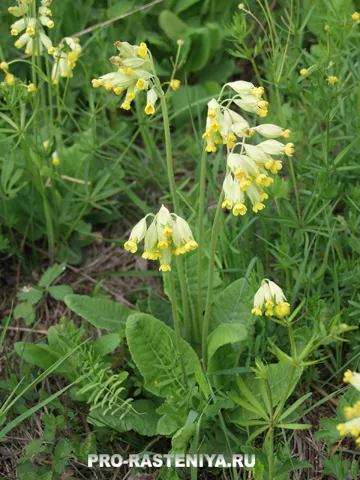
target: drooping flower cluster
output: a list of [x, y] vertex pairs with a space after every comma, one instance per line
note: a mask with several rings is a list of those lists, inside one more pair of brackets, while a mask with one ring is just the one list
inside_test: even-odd
[[73, 78], [73, 71], [76, 66], [76, 63], [80, 54], [82, 50], [79, 38], [65, 37], [61, 42], [58, 47], [53, 49], [52, 53], [55, 61], [52, 70], [51, 78], [53, 84], [58, 84], [60, 78]]
[[250, 313], [258, 316], [262, 316], [264, 311], [265, 315], [271, 317], [275, 315], [282, 317], [289, 315], [290, 311], [290, 304], [286, 300], [286, 298], [281, 288], [277, 284], [267, 279], [261, 281], [261, 285], [254, 297], [254, 306]]
[[110, 58], [110, 62], [117, 66], [117, 71], [106, 74], [97, 79], [92, 79], [92, 84], [94, 88], [104, 87], [107, 91], [112, 91], [117, 95], [125, 94], [121, 107], [123, 110], [130, 110], [132, 102], [140, 91], [147, 91], [147, 102], [145, 108], [145, 112], [149, 115], [155, 113], [155, 106], [158, 96], [154, 87], [154, 76], [153, 65], [150, 52], [145, 43], [141, 43], [140, 46], [135, 45], [131, 45], [127, 42], [118, 42], [114, 44], [118, 48], [119, 54]]
[[[261, 98], [265, 90], [261, 87], [255, 87], [252, 83], [243, 81], [227, 83], [224, 88], [227, 86], [236, 92], [235, 96], [220, 103], [214, 99], [209, 102], [206, 129], [203, 137], [206, 141], [206, 151], [215, 152], [218, 144], [226, 144], [228, 149], [227, 166], [227, 172], [223, 186], [225, 198], [222, 206], [232, 211], [234, 215], [245, 215], [247, 211], [246, 198], [250, 200], [253, 212], [257, 212], [265, 208], [264, 202], [269, 196], [263, 189], [270, 186], [274, 179], [269, 174], [276, 175], [282, 167], [282, 161], [278, 157], [285, 155], [292, 156], [294, 152], [294, 143], [285, 144], [273, 139], [280, 137], [288, 139], [291, 132], [276, 125], [268, 124], [251, 127], [246, 119], [230, 108], [234, 104], [247, 112], [254, 113], [263, 118], [267, 115], [268, 103]], [[268, 139], [255, 146], [247, 143], [256, 133]], [[236, 146], [240, 146], [240, 153], [235, 152]]]
[[[357, 401], [353, 407], [345, 407], [344, 411], [346, 418], [347, 416], [348, 421], [342, 424], [337, 424], [337, 429], [341, 436], [345, 436], [349, 434], [355, 438], [358, 445], [360, 445], [360, 401]], [[360, 373], [354, 372], [350, 370], [347, 370], [344, 375], [343, 381], [346, 383], [349, 383], [360, 392]]]
[[41, 0], [41, 4], [38, 10], [38, 16], [36, 17], [30, 15], [30, 6], [33, 2], [30, 0], [17, 0], [18, 5], [13, 7], [9, 7], [9, 12], [14, 16], [18, 18], [11, 26], [11, 35], [16, 36], [20, 36], [15, 43], [15, 47], [20, 49], [25, 46], [25, 53], [28, 54], [41, 55], [44, 48], [50, 53], [52, 53], [53, 48], [51, 40], [46, 34], [43, 27], [54, 28], [54, 21], [51, 19], [52, 13], [49, 7], [51, 4], [51, 0]]
[[125, 249], [132, 253], [136, 253], [138, 249], [138, 244], [144, 239], [144, 252], [141, 257], [150, 260], [160, 260], [160, 266], [159, 270], [164, 272], [171, 271], [171, 257], [184, 254], [196, 249], [198, 245], [194, 239], [190, 228], [187, 222], [183, 218], [171, 212], [163, 205], [155, 216], [148, 228], [147, 223], [147, 219], [148, 215], [138, 222], [132, 230], [129, 239], [124, 245]]

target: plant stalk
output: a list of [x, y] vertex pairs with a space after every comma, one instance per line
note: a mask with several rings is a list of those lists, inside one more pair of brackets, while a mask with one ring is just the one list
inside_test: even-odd
[[212, 230], [210, 245], [209, 258], [208, 280], [208, 284], [206, 302], [202, 333], [202, 356], [204, 364], [206, 367], [207, 357], [207, 351], [206, 353], [207, 345], [207, 338], [208, 334], [210, 317], [213, 295], [213, 287], [215, 259], [216, 247], [219, 229], [219, 225], [221, 212], [222, 208], [221, 206], [223, 201], [224, 196], [224, 192], [222, 191], [218, 202]]
[[184, 361], [181, 352], [181, 341], [180, 328], [176, 305], [176, 300], [174, 284], [173, 276], [171, 271], [167, 273], [169, 282], [169, 292], [172, 309], [172, 311], [175, 333], [175, 339], [177, 351], [180, 363], [184, 381], [184, 385], [187, 386], [187, 378]]
[[201, 285], [202, 268], [204, 251], [204, 221], [205, 199], [206, 168], [207, 160], [207, 153], [204, 146], [202, 155], [200, 168], [199, 195], [198, 225], [198, 254], [197, 277], [197, 315], [196, 330], [198, 335], [201, 336], [201, 328], [203, 312], [202, 298]]
[[[179, 214], [179, 205], [177, 195], [173, 165], [172, 150], [172, 146], [169, 120], [167, 106], [165, 98], [163, 94], [160, 99], [163, 116], [163, 121], [165, 137], [166, 158], [168, 178], [175, 214]], [[183, 311], [183, 315], [185, 338], [189, 339], [189, 306], [184, 271], [182, 262], [180, 258], [176, 256], [176, 262], [180, 286]], [[176, 297], [174, 297], [174, 301], [176, 301]], [[174, 307], [176, 308], [176, 302]]]

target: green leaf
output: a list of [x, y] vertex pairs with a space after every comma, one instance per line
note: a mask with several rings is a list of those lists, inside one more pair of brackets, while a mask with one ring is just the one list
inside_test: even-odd
[[26, 303], [19, 303], [15, 308], [13, 313], [15, 319], [24, 319], [25, 322], [28, 326], [32, 324], [35, 320], [35, 311], [30, 304]]
[[303, 430], [311, 428], [313, 426], [310, 424], [302, 424], [294, 423], [292, 424], [278, 424], [277, 427], [280, 428], [288, 429], [293, 430]]
[[27, 290], [22, 290], [17, 294], [17, 298], [22, 301], [25, 302], [30, 305], [33, 305], [39, 302], [42, 298], [44, 293], [42, 289], [35, 287], [34, 287]]
[[[271, 399], [272, 405], [269, 406], [269, 401], [267, 393], [267, 387], [265, 379], [256, 377], [254, 373], [237, 376], [238, 390], [233, 393], [239, 397], [258, 410], [263, 412], [275, 407], [286, 397], [286, 400], [291, 395], [302, 373], [301, 367], [295, 370], [292, 366], [281, 364], [270, 364], [266, 366], [267, 380], [271, 393]], [[254, 413], [247, 413], [242, 409], [238, 409], [231, 415], [235, 422], [256, 418], [260, 418]], [[235, 401], [236, 401], [232, 395], [231, 398]], [[240, 405], [239, 401], [236, 402]]]
[[312, 11], [307, 23], [307, 27], [311, 32], [317, 36], [324, 34], [324, 28], [325, 24], [329, 24], [331, 22], [338, 22], [342, 19], [349, 18], [355, 10], [354, 4], [352, 0], [332, 0], [330, 3], [325, 0], [319, 0], [315, 2], [311, 0], [305, 0], [303, 8], [305, 12]]
[[185, 453], [187, 450], [187, 445], [190, 440], [193, 436], [196, 428], [196, 424], [192, 423], [183, 427], [175, 433], [172, 439], [172, 452], [180, 454], [181, 453]]
[[157, 433], [161, 435], [165, 435], [167, 436], [171, 435], [176, 431], [178, 430], [179, 426], [175, 419], [170, 415], [166, 414], [159, 419], [157, 426]]
[[65, 469], [69, 462], [72, 451], [72, 446], [67, 439], [63, 438], [59, 442], [56, 447], [54, 454], [52, 458], [52, 467], [55, 473], [59, 474], [59, 475], [63, 473]]
[[86, 320], [96, 327], [108, 330], [113, 332], [117, 332], [121, 329], [125, 327], [127, 317], [134, 312], [124, 305], [106, 299], [96, 298], [73, 294], [75, 295], [67, 295], [64, 300], [67, 306], [78, 315]]
[[312, 393], [310, 392], [301, 397], [292, 405], [280, 416], [279, 421], [281, 421], [288, 417], [291, 413], [297, 409], [300, 405], [310, 397], [312, 396]]
[[220, 325], [209, 335], [208, 339], [207, 348], [208, 362], [209, 362], [217, 350], [224, 345], [244, 341], [247, 337], [247, 331], [243, 325], [239, 324], [223, 323], [225, 324]]
[[120, 342], [120, 337], [118, 333], [111, 333], [113, 334], [108, 334], [103, 336], [98, 339], [93, 343], [94, 353], [100, 356], [104, 356], [110, 353], [117, 348]]
[[215, 300], [212, 308], [210, 320], [210, 331], [215, 330], [220, 324], [235, 324], [244, 326], [246, 329], [254, 323], [254, 317], [251, 313], [250, 297], [252, 296], [248, 282], [245, 278], [242, 278], [237, 280], [224, 289]]
[[167, 37], [175, 41], [178, 39], [183, 39], [187, 36], [190, 31], [186, 23], [185, 23], [175, 14], [168, 10], [163, 10], [159, 16], [159, 26], [164, 32]]
[[58, 286], [50, 286], [48, 290], [51, 296], [56, 300], [64, 300], [65, 296], [73, 293], [73, 289], [70, 286], [66, 285], [60, 285]]
[[57, 357], [53, 355], [49, 346], [44, 344], [37, 344], [21, 342], [17, 342], [15, 345], [15, 349], [16, 353], [26, 361], [43, 369], [47, 369], [57, 361]]
[[[152, 393], [160, 397], [166, 397], [175, 393], [181, 394], [187, 390], [183, 383], [180, 361], [177, 357], [175, 338], [175, 332], [159, 320], [147, 314], [137, 313], [130, 316], [127, 321], [126, 332], [130, 353], [145, 381], [144, 387]], [[185, 340], [181, 339], [180, 344], [181, 354], [184, 362], [189, 384], [194, 383], [195, 378], [202, 389], [206, 389], [206, 381], [201, 369], [199, 360], [195, 352]]]
[[88, 417], [89, 423], [99, 427], [106, 427], [111, 428], [117, 431], [122, 432], [133, 430], [144, 436], [153, 436], [157, 434], [157, 425], [160, 417], [156, 412], [156, 406], [151, 400], [141, 399], [133, 402], [129, 411], [123, 416], [109, 414], [104, 415], [102, 409], [94, 409]]
[[38, 286], [48, 288], [65, 270], [66, 266], [65, 262], [60, 264], [56, 264], [51, 267], [47, 269], [40, 279]]

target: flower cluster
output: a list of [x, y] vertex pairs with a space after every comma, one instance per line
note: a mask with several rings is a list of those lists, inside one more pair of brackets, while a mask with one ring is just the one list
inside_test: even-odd
[[52, 52], [55, 61], [52, 70], [51, 78], [53, 84], [59, 84], [59, 78], [73, 78], [73, 71], [76, 66], [76, 63], [80, 54], [82, 50], [79, 38], [65, 37], [61, 42], [57, 48], [53, 48]]
[[14, 86], [15, 84], [15, 76], [9, 72], [9, 67], [8, 63], [7, 63], [3, 61], [3, 62], [0, 63], [0, 70], [2, 70], [4, 72], [5, 76], [5, 80], [8, 86]]
[[[147, 103], [144, 111], [149, 115], [154, 114], [155, 110], [155, 104], [158, 98], [157, 94], [154, 87], [154, 79], [155, 77], [151, 55], [145, 43], [141, 43], [140, 46], [131, 45], [127, 42], [118, 42], [114, 45], [118, 48], [119, 54], [110, 58], [110, 62], [116, 65], [118, 71], [106, 74], [97, 79], [92, 79], [92, 84], [94, 88], [102, 87], [109, 91], [113, 91], [116, 95], [120, 95], [125, 91], [125, 96], [120, 107], [125, 110], [130, 110], [131, 103], [139, 92], [143, 91], [147, 91]], [[178, 86], [173, 83], [172, 88]]]
[[54, 27], [54, 23], [51, 19], [52, 13], [49, 7], [51, 3], [51, 0], [41, 0], [41, 4], [38, 10], [38, 18], [29, 15], [30, 6], [32, 2], [31, 0], [18, 0], [18, 5], [14, 7], [9, 7], [9, 12], [14, 16], [19, 18], [11, 26], [11, 35], [16, 36], [20, 36], [15, 43], [15, 47], [20, 49], [25, 46], [25, 53], [28, 54], [41, 55], [44, 48], [51, 54], [53, 50], [52, 42], [44, 31], [44, 27], [50, 28], [50, 29]]
[[[356, 443], [360, 446], [360, 401], [357, 401], [353, 407], [345, 407], [344, 412], [348, 420], [346, 423], [341, 424], [337, 425], [337, 429], [341, 436], [352, 435], [356, 439]], [[354, 387], [360, 392], [360, 373], [354, 372], [347, 370], [344, 375], [343, 381], [346, 383], [350, 383]]]
[[263, 316], [263, 310], [265, 310], [265, 315], [271, 317], [275, 315], [282, 317], [289, 315], [290, 311], [290, 304], [286, 300], [286, 298], [281, 288], [277, 284], [267, 279], [262, 280], [261, 285], [254, 297], [254, 306], [251, 313], [258, 316]]
[[[245, 215], [247, 211], [246, 198], [250, 200], [252, 209], [255, 213], [265, 208], [264, 202], [269, 196], [263, 189], [270, 186], [274, 179], [269, 174], [276, 175], [282, 167], [282, 160], [277, 157], [285, 155], [292, 156], [294, 152], [294, 143], [285, 144], [273, 139], [280, 137], [288, 139], [291, 131], [272, 124], [267, 124], [251, 127], [246, 119], [229, 107], [234, 104], [247, 112], [254, 113], [261, 117], [265, 117], [268, 110], [268, 103], [261, 98], [265, 90], [261, 87], [255, 87], [251, 82], [237, 81], [224, 85], [229, 87], [236, 92], [235, 96], [222, 102], [212, 99], [208, 104], [208, 111], [206, 129], [203, 137], [206, 141], [206, 152], [213, 152], [217, 150], [217, 144], [226, 144], [228, 149], [227, 166], [227, 172], [223, 186], [225, 197], [222, 207], [231, 210], [235, 216], [240, 215]], [[255, 146], [247, 143], [256, 133], [268, 139]], [[240, 144], [240, 153], [235, 152], [235, 148]], [[238, 144], [236, 139], [240, 139]]]
[[[0, 70], [4, 71], [5, 77], [5, 81], [8, 86], [14, 86], [16, 81], [15, 76], [9, 72], [9, 64], [4, 61], [0, 63]], [[21, 86], [26, 88], [27, 92], [32, 94], [36, 92], [37, 88], [35, 84], [31, 83], [27, 85], [22, 84]]]
[[171, 270], [171, 259], [172, 255], [181, 255], [196, 249], [198, 245], [194, 239], [190, 228], [187, 222], [176, 214], [172, 213], [163, 205], [155, 216], [148, 228], [147, 223], [147, 219], [148, 215], [138, 222], [132, 230], [129, 239], [124, 245], [125, 249], [132, 253], [136, 253], [138, 249], [138, 243], [144, 240], [144, 252], [141, 257], [150, 260], [160, 260], [160, 271], [166, 272]]

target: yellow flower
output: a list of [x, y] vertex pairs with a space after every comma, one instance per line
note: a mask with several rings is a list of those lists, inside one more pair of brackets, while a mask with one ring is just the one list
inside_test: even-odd
[[252, 209], [256, 214], [259, 211], [263, 210], [265, 207], [266, 206], [262, 203], [258, 202], [254, 204]]
[[153, 104], [152, 103], [148, 103], [145, 108], [145, 111], [147, 115], [151, 115], [155, 113], [155, 108]]
[[355, 21], [359, 21], [360, 19], [360, 13], [358, 12], [354, 12], [352, 15], [352, 20]]
[[140, 90], [144, 90], [146, 86], [146, 84], [145, 80], [144, 80], [140, 78], [137, 80], [136, 87]]
[[287, 156], [292, 157], [295, 151], [294, 148], [294, 144], [290, 142], [291, 143], [286, 144], [284, 148], [284, 152]]
[[14, 86], [15, 84], [15, 79], [14, 75], [13, 75], [9, 73], [7, 73], [5, 78], [6, 82], [8, 85], [9, 86]]
[[307, 77], [309, 75], [309, 71], [306, 69], [304, 68], [300, 70], [300, 75], [303, 77]]
[[146, 43], [142, 42], [141, 44], [140, 42], [140, 46], [137, 53], [141, 58], [145, 59], [147, 55], [147, 47]]
[[56, 167], [60, 165], [60, 160], [56, 151], [55, 152], [54, 151], [52, 155], [52, 159], [51, 161], [52, 165]]
[[178, 46], [180, 46], [184, 45], [184, 40], [180, 39], [178, 39], [176, 43], [177, 43]]
[[290, 311], [290, 304], [286, 302], [283, 302], [276, 306], [276, 309], [275, 309], [278, 316], [283, 317], [289, 315]]
[[7, 72], [9, 67], [9, 65], [4, 61], [0, 63], [0, 70], [1, 70], [5, 72]]
[[26, 33], [30, 36], [34, 36], [35, 34], [35, 28], [30, 26], [30, 28], [29, 26], [26, 30]]
[[181, 81], [177, 79], [172, 79], [170, 82], [170, 88], [175, 91], [179, 89], [181, 84]]
[[159, 268], [160, 271], [165, 272], [169, 272], [171, 271], [171, 267], [170, 264], [161, 264]]
[[328, 76], [327, 79], [329, 85], [333, 85], [339, 82], [339, 79], [335, 76]]
[[103, 81], [100, 79], [94, 79], [93, 78], [92, 83], [93, 88], [98, 88], [102, 86], [103, 85]]
[[291, 134], [291, 130], [287, 129], [286, 129], [282, 132], [281, 136], [285, 139], [288, 139], [289, 138]]
[[126, 100], [125, 100], [120, 107], [121, 108], [125, 110], [130, 110], [131, 106], [130, 102]]
[[27, 88], [28, 93], [35, 93], [37, 90], [37, 86], [36, 88], [35, 84], [32, 83], [28, 85]]
[[354, 373], [349, 369], [344, 373], [343, 382], [346, 383], [351, 383], [352, 380], [354, 376]]
[[124, 247], [126, 250], [134, 254], [138, 250], [137, 243], [137, 242], [133, 240], [129, 240], [125, 242]]
[[56, 51], [56, 48], [52, 46], [50, 46], [47, 51], [49, 55], [53, 55]]
[[240, 203], [236, 203], [233, 208], [233, 214], [236, 216], [240, 215], [242, 216], [246, 214], [247, 210], [246, 206], [244, 204]]

